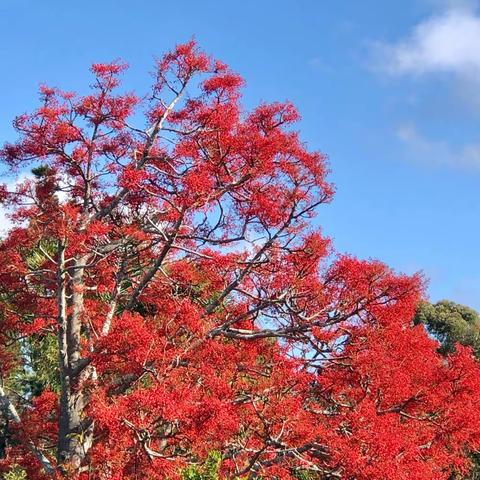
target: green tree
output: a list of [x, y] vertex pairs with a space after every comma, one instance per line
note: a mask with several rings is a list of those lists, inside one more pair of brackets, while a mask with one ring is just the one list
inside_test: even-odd
[[457, 342], [463, 345], [472, 347], [477, 358], [480, 358], [480, 315], [472, 308], [446, 300], [442, 300], [434, 304], [424, 302], [419, 305], [414, 320], [414, 324], [422, 324], [426, 326], [427, 331], [439, 341], [441, 345], [439, 349], [442, 353], [446, 354], [453, 351]]
[[[438, 340], [440, 344], [439, 351], [445, 355], [455, 350], [455, 345], [458, 344], [471, 347], [477, 358], [480, 360], [480, 314], [472, 308], [446, 300], [442, 300], [434, 304], [423, 302], [418, 306], [414, 319], [414, 324], [423, 324], [429, 333]], [[472, 468], [470, 472], [466, 477], [458, 476], [452, 478], [456, 480], [480, 480], [480, 453], [475, 452], [471, 454], [472, 462]]]

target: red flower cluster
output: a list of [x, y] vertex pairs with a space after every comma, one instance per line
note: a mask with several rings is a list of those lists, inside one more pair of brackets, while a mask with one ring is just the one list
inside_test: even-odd
[[[1, 160], [16, 168], [36, 162], [35, 175], [12, 192], [0, 188], [0, 200], [12, 207], [17, 224], [0, 243], [0, 361], [3, 379], [25, 361], [25, 351], [49, 339], [55, 339], [58, 362], [51, 372], [51, 389], [43, 382], [43, 393], [19, 401], [3, 394], [2, 401], [17, 409], [20, 419], [10, 429], [11, 441], [0, 464], [3, 472], [16, 464], [25, 468], [30, 479], [61, 477], [89, 479], [176, 479], [187, 466], [201, 464], [213, 450], [221, 454], [219, 478], [292, 479], [307, 471], [311, 478], [447, 480], [452, 473], [468, 469], [468, 452], [480, 448], [480, 370], [467, 349], [445, 358], [437, 355], [435, 342], [410, 322], [423, 289], [421, 277], [397, 275], [381, 263], [336, 254], [328, 239], [312, 229], [311, 220], [317, 207], [332, 200], [333, 188], [326, 179], [328, 171], [324, 154], [309, 151], [292, 127], [299, 115], [290, 103], [263, 104], [249, 113], [240, 107], [242, 79], [189, 42], [176, 48], [157, 62], [154, 84], [148, 95], [122, 94], [117, 89], [124, 64], [93, 65], [92, 93], [83, 97], [42, 86], [40, 108], [15, 120], [19, 141], [0, 150]], [[143, 110], [146, 124], [132, 126]]]

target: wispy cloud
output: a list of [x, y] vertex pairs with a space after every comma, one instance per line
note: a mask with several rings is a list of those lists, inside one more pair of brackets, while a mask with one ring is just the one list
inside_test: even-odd
[[[473, 113], [477, 116], [480, 108], [480, 25], [479, 0], [423, 0], [432, 6], [433, 10], [430, 16], [414, 25], [395, 41], [387, 42], [377, 42], [373, 44], [374, 66], [377, 72], [400, 78], [408, 77], [432, 80], [432, 88], [444, 88], [442, 97], [435, 96], [435, 101], [443, 102], [451, 108], [452, 104], [463, 106], [456, 111], [457, 118], [462, 113], [468, 114], [460, 121], [468, 122], [469, 115]], [[433, 166], [440, 166], [473, 171], [480, 174], [480, 143], [476, 138], [469, 140], [463, 138], [463, 144], [453, 143], [447, 129], [441, 129], [448, 134], [440, 139], [423, 134], [425, 117], [418, 113], [420, 108], [411, 108], [410, 119], [395, 129], [395, 135], [404, 147], [404, 152], [410, 160]], [[435, 105], [435, 111], [443, 112], [435, 117], [435, 124], [441, 123], [441, 115], [448, 115], [446, 107], [442, 110]], [[433, 83], [434, 78], [447, 76], [453, 81], [445, 83]], [[426, 103], [431, 102], [433, 97], [419, 95]], [[415, 87], [409, 83], [409, 92]], [[455, 87], [445, 89], [445, 84]]]
[[402, 142], [406, 149], [407, 154], [411, 160], [422, 162], [426, 164], [441, 166], [447, 166], [471, 170], [480, 171], [480, 143], [472, 143], [457, 147], [454, 146], [445, 141], [437, 140], [431, 140], [419, 132], [415, 124], [409, 123], [401, 126], [397, 128], [396, 133], [397, 138]]
[[375, 49], [376, 67], [392, 75], [406, 75], [421, 76], [437, 73], [446, 73], [466, 77], [476, 77], [480, 79], [480, 18], [469, 2], [449, 2], [447, 9], [441, 13], [437, 13], [416, 25], [406, 37], [393, 43], [375, 43]]
[[308, 62], [309, 67], [314, 70], [319, 71], [323, 73], [329, 73], [333, 72], [333, 68], [326, 62], [320, 57], [313, 57], [315, 58], [311, 58]]

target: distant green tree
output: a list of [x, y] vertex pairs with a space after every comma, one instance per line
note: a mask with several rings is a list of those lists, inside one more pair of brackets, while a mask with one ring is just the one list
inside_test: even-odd
[[[414, 319], [414, 324], [423, 324], [429, 333], [437, 339], [440, 343], [439, 352], [445, 355], [455, 350], [455, 345], [458, 344], [471, 347], [476, 357], [480, 360], [480, 314], [472, 308], [446, 300], [442, 300], [434, 304], [423, 302], [418, 306]], [[480, 453], [476, 453], [471, 454], [472, 464], [472, 468], [470, 472], [467, 476], [453, 476], [451, 480], [480, 480]]]
[[452, 352], [455, 348], [456, 343], [463, 345], [472, 347], [477, 358], [480, 358], [480, 315], [472, 308], [446, 300], [442, 300], [434, 304], [424, 302], [419, 305], [414, 320], [414, 324], [423, 324], [429, 333], [435, 337], [440, 343], [440, 352], [444, 354]]
[[469, 474], [465, 479], [466, 480], [480, 480], [480, 453], [473, 453], [472, 456], [473, 465], [472, 469]]

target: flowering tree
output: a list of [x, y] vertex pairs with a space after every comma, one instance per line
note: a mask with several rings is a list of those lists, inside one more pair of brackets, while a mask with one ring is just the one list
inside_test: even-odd
[[421, 277], [396, 275], [383, 264], [335, 254], [328, 240], [309, 225], [316, 208], [333, 197], [323, 154], [308, 151], [291, 127], [298, 115], [290, 103], [263, 104], [248, 114], [239, 107], [241, 79], [220, 62], [211, 60], [191, 42], [177, 47], [157, 62], [152, 90], [142, 97], [119, 91], [119, 76], [126, 67], [118, 63], [92, 66], [94, 78], [90, 94], [81, 96], [42, 86], [40, 108], [14, 120], [20, 139], [1, 150], [2, 161], [14, 169], [34, 163], [33, 174], [13, 191], [2, 188], [0, 198], [11, 209], [14, 225], [0, 244], [0, 355], [2, 383], [0, 395], [4, 421], [1, 468], [6, 472], [22, 471], [30, 478], [141, 479], [191, 478], [215, 467], [220, 478], [445, 479], [468, 468], [467, 451], [480, 447], [480, 371], [465, 348], [445, 358], [437, 355], [435, 342], [410, 323], [422, 290]]

